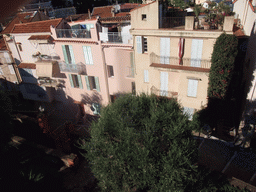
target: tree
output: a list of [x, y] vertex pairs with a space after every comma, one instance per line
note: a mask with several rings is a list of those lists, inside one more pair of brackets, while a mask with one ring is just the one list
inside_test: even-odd
[[194, 128], [186, 116], [183, 115], [180, 105], [173, 99], [169, 99], [164, 97], [150, 96], [143, 95], [138, 96], [127, 95], [119, 98], [112, 104], [103, 109], [100, 120], [92, 124], [90, 141], [82, 146], [87, 152], [85, 156], [90, 162], [92, 171], [99, 181], [99, 185], [103, 190], [110, 191], [146, 190], [157, 191], [174, 191], [182, 189], [194, 180], [192, 172], [196, 172], [196, 166], [193, 166], [197, 160], [196, 145], [191, 133]]

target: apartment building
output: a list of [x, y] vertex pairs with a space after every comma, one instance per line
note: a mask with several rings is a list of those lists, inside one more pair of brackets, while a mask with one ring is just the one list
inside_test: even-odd
[[[175, 97], [185, 110], [192, 118], [193, 112], [207, 105], [207, 94], [208, 80], [211, 63], [211, 56], [216, 39], [224, 32], [219, 30], [204, 30], [202, 29], [194, 30], [194, 16], [179, 18], [169, 18], [165, 16], [166, 9], [158, 0], [131, 10], [131, 34], [133, 35], [134, 47], [135, 79], [136, 89], [136, 93], [156, 94], [160, 96]], [[224, 24], [224, 31], [228, 34], [232, 34], [234, 18], [226, 17]]]

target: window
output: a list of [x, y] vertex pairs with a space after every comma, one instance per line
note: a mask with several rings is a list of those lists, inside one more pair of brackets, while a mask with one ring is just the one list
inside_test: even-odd
[[135, 96], [136, 92], [135, 82], [131, 82], [132, 88], [132, 94], [134, 94]]
[[192, 120], [194, 112], [194, 108], [184, 107], [183, 110], [183, 114], [188, 116], [188, 119], [191, 120]]
[[62, 45], [62, 48], [65, 61], [67, 64], [75, 64], [75, 59], [73, 49], [71, 45]]
[[149, 74], [148, 70], [144, 70], [144, 82], [147, 83], [149, 82]]
[[15, 74], [15, 73], [14, 69], [12, 65], [8, 65], [9, 71], [10, 69], [10, 74]]
[[146, 14], [142, 14], [142, 20], [147, 20], [147, 15]]
[[130, 78], [131, 77], [134, 77], [134, 56], [133, 52], [130, 52], [130, 57], [131, 69], [129, 73]]
[[0, 66], [0, 75], [4, 75], [2, 68]]
[[71, 87], [76, 88], [84, 89], [83, 88], [81, 77], [80, 75], [69, 74], [69, 76]]
[[109, 65], [107, 66], [108, 70], [108, 77], [113, 77], [114, 75], [113, 66]]
[[94, 89], [98, 91], [99, 92], [100, 92], [99, 79], [98, 77], [92, 76], [85, 76], [86, 83], [88, 91], [89, 90], [94, 90]]
[[147, 41], [147, 37], [143, 37], [143, 50], [144, 54], [146, 52], [148, 52]]
[[21, 44], [18, 44], [18, 47], [20, 51], [23, 51], [22, 46]]
[[85, 63], [89, 65], [93, 65], [93, 60], [92, 55], [91, 46], [83, 46], [83, 50], [85, 59]]
[[198, 80], [193, 79], [189, 79], [188, 82], [188, 91], [187, 96], [190, 97], [196, 97], [197, 95]]
[[137, 51], [139, 53], [144, 53], [148, 51], [147, 41], [147, 37], [140, 36], [136, 36]]

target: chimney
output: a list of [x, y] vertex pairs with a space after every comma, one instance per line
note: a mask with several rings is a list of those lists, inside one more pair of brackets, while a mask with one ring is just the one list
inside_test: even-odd
[[115, 10], [114, 6], [111, 10], [112, 16], [113, 17], [115, 17]]

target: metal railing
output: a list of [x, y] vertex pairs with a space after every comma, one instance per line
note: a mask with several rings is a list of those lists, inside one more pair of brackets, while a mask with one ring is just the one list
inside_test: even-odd
[[90, 31], [89, 31], [85, 29], [56, 29], [56, 32], [57, 38], [91, 38], [91, 34]]
[[59, 67], [61, 72], [71, 72], [81, 74], [86, 74], [86, 66], [83, 64], [68, 64], [63, 62], [59, 62]]
[[166, 91], [158, 89], [154, 86], [152, 86], [151, 89], [151, 94], [154, 94], [158, 96], [175, 97], [174, 98], [178, 96], [178, 92], [168, 91]]
[[160, 56], [153, 53], [151, 53], [150, 56], [150, 60], [151, 64], [153, 63], [160, 64], [177, 65], [189, 67], [194, 67], [210, 69], [211, 65], [211, 61], [210, 60], [200, 59], [182, 58], [176, 57]]
[[132, 44], [132, 35], [128, 33], [114, 32], [111, 32], [107, 33], [100, 33], [100, 40], [104, 42], [114, 43], [131, 44]]
[[160, 28], [170, 28], [182, 26], [185, 26], [185, 17], [162, 17], [161, 23], [162, 27], [161, 25]]

